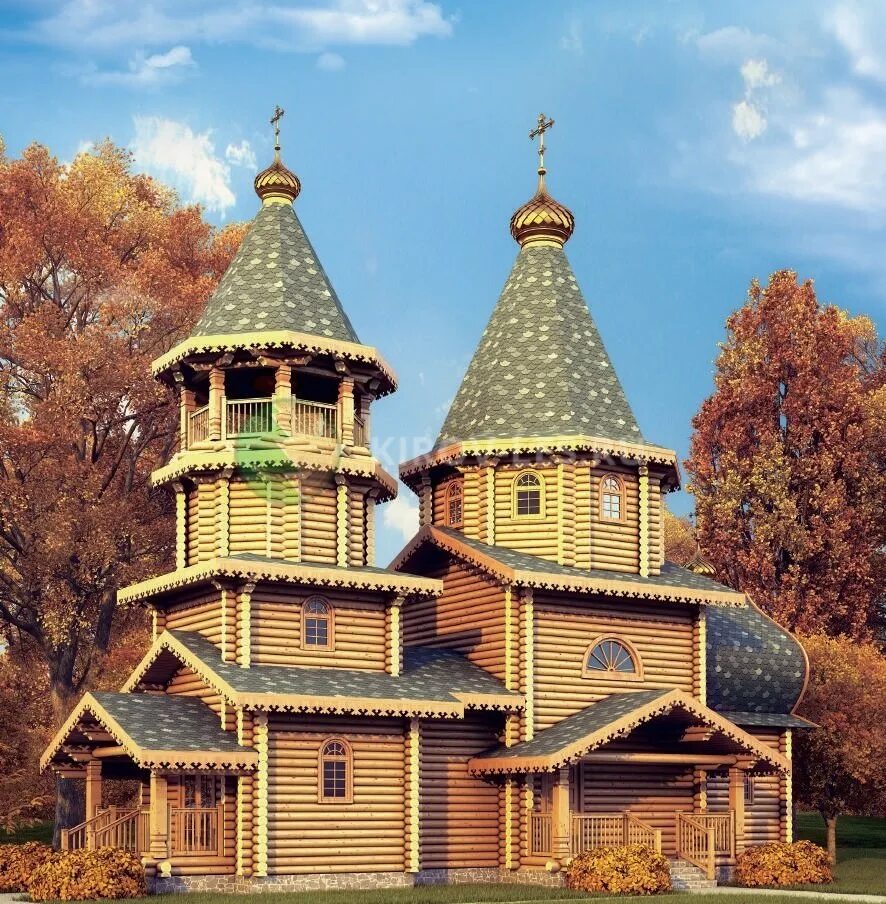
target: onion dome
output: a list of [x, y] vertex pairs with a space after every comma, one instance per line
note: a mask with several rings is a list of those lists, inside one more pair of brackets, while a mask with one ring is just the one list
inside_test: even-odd
[[697, 574], [714, 577], [716, 574], [716, 570], [713, 565], [702, 556], [700, 549], [697, 544], [696, 550], [685, 566], [685, 567]]
[[280, 149], [278, 145], [275, 149], [275, 157], [274, 162], [255, 177], [254, 186], [256, 193], [264, 205], [270, 203], [292, 203], [300, 193], [301, 183], [297, 176], [286, 167], [282, 162], [279, 155]]

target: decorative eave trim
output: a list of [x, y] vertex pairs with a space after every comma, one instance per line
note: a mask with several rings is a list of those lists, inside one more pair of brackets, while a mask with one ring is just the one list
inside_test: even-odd
[[650, 444], [619, 442], [601, 437], [578, 435], [556, 435], [548, 437], [516, 437], [488, 440], [468, 440], [452, 443], [402, 463], [399, 469], [400, 478], [410, 486], [410, 478], [437, 465], [458, 463], [467, 458], [487, 458], [508, 455], [533, 455], [562, 452], [589, 452], [601, 455], [634, 460], [641, 464], [657, 464], [673, 470], [677, 489], [680, 484], [679, 464], [674, 450]]
[[232, 447], [226, 440], [218, 451], [198, 451], [190, 450], [176, 453], [166, 465], [153, 471], [150, 478], [152, 485], [159, 486], [196, 472], [215, 471], [231, 468], [250, 470], [304, 470], [340, 473], [376, 482], [383, 491], [379, 498], [381, 502], [396, 498], [398, 490], [397, 480], [374, 458], [363, 455], [352, 456], [341, 453], [341, 447], [336, 445], [335, 450], [325, 454], [307, 451], [296, 444], [275, 445], [270, 448], [249, 448], [239, 445]]
[[53, 766], [52, 762], [72, 730], [86, 713], [91, 714], [123, 749], [126, 755], [142, 768], [151, 769], [207, 769], [233, 771], [253, 771], [258, 765], [257, 753], [253, 750], [235, 751], [212, 751], [156, 750], [139, 746], [116, 720], [91, 693], [87, 693], [79, 702], [52, 740], [40, 758], [40, 770], [44, 771]]
[[425, 525], [390, 564], [393, 569], [402, 568], [422, 545], [428, 542], [498, 579], [503, 583], [540, 589], [586, 594], [591, 593], [610, 596], [712, 605], [744, 607], [746, 603], [746, 596], [740, 592], [704, 590], [651, 583], [639, 583], [626, 579], [603, 579], [591, 576], [568, 575], [552, 572], [538, 572], [515, 569], [441, 531], [433, 525]]
[[782, 773], [790, 774], [791, 762], [780, 753], [770, 748], [736, 725], [683, 692], [673, 688], [662, 696], [614, 721], [604, 728], [591, 732], [583, 738], [565, 746], [554, 753], [535, 756], [500, 757], [492, 756], [471, 758], [468, 763], [469, 771], [475, 774], [505, 774], [531, 772], [550, 772], [570, 764], [591, 751], [627, 735], [641, 724], [659, 716], [666, 715], [675, 709], [681, 709], [698, 718]]
[[353, 567], [320, 567], [305, 563], [277, 562], [257, 562], [232, 558], [214, 558], [203, 562], [140, 582], [118, 591], [117, 598], [120, 603], [138, 602], [178, 590], [183, 587], [222, 578], [228, 578], [252, 583], [280, 581], [309, 586], [350, 590], [368, 590], [392, 593], [404, 593], [422, 598], [438, 597], [444, 592], [442, 580], [405, 574], [382, 574]]
[[219, 334], [189, 337], [152, 362], [152, 373], [156, 376], [161, 375], [188, 357], [194, 355], [221, 353], [240, 350], [259, 351], [266, 349], [286, 349], [318, 355], [324, 354], [357, 362], [376, 369], [386, 380], [387, 384], [379, 395], [388, 394], [396, 389], [397, 379], [393, 369], [374, 347], [352, 342], [287, 330], [272, 331], [268, 330], [229, 334]]

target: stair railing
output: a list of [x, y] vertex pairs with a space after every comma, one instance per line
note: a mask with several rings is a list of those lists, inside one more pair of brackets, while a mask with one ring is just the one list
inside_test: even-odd
[[705, 872], [707, 878], [712, 881], [715, 877], [715, 830], [713, 826], [706, 825], [697, 818], [678, 811], [676, 815], [676, 856], [689, 862]]

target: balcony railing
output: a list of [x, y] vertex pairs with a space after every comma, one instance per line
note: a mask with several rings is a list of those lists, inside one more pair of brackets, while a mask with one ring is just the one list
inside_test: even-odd
[[[571, 854], [575, 856], [586, 851], [602, 847], [613, 847], [631, 844], [643, 844], [661, 853], [662, 847], [661, 830], [657, 829], [630, 813], [600, 814], [572, 813], [570, 819], [570, 835], [569, 842]], [[551, 813], [531, 813], [530, 818], [529, 841], [531, 856], [551, 856], [553, 849], [553, 821]]]
[[333, 404], [293, 399], [292, 408], [291, 429], [293, 434], [334, 439], [338, 438], [338, 429], [337, 406]]
[[170, 844], [173, 855], [213, 854], [221, 856], [223, 852], [222, 807], [208, 808], [170, 808]]
[[254, 399], [232, 400], [226, 400], [225, 433], [227, 437], [250, 436], [266, 434], [272, 432], [274, 425], [272, 398], [255, 398]]
[[189, 443], [197, 443], [207, 441], [209, 434], [209, 407], [206, 405], [196, 410], [189, 415]]
[[530, 855], [539, 855], [546, 856], [552, 853], [552, 838], [553, 828], [552, 815], [548, 813], [530, 813], [530, 820], [529, 842], [530, 850]]

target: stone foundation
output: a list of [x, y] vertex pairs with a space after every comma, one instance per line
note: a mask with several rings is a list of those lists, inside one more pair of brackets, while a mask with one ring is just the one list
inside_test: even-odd
[[539, 869], [520, 871], [489, 868], [467, 868], [463, 869], [429, 869], [417, 873], [395, 872], [373, 872], [317, 874], [279, 875], [264, 877], [246, 877], [231, 875], [199, 875], [148, 878], [150, 891], [155, 894], [198, 892], [253, 894], [279, 892], [299, 892], [325, 890], [365, 890], [438, 884], [492, 884], [497, 883], [559, 886], [563, 884], [563, 874]]

